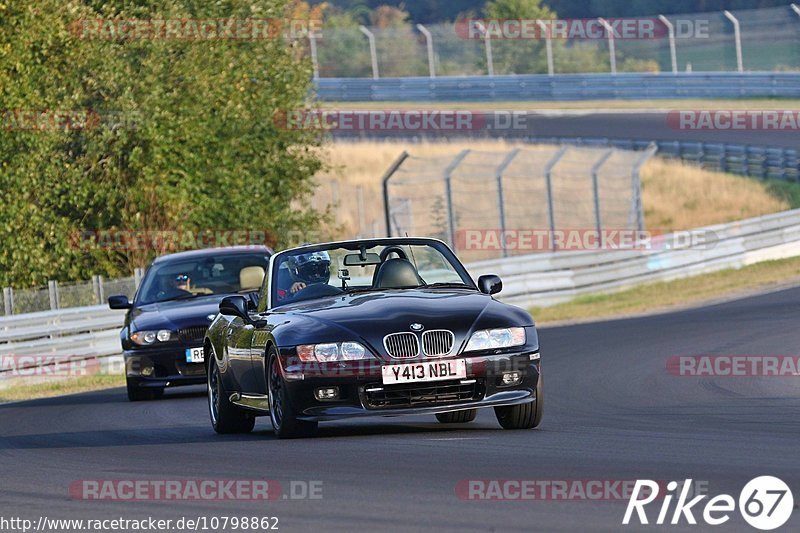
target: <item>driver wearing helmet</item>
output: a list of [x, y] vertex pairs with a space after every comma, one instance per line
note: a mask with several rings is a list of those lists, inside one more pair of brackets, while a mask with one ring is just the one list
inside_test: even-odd
[[327, 284], [330, 278], [330, 270], [331, 260], [329, 254], [324, 251], [319, 252], [312, 252], [291, 256], [284, 262], [290, 278], [291, 284], [287, 289], [278, 289], [278, 295], [279, 299], [285, 299], [291, 297], [310, 286], [317, 284]]

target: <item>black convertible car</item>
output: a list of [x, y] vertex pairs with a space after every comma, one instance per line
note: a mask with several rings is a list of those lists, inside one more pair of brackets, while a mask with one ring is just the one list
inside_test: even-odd
[[220, 433], [248, 432], [253, 429], [256, 415], [269, 415], [276, 435], [283, 437], [312, 435], [320, 421], [368, 415], [434, 414], [443, 424], [473, 421], [479, 408], [493, 407], [500, 425], [508, 429], [536, 428], [542, 418], [543, 402], [538, 336], [532, 318], [526, 311], [494, 300], [491, 295], [501, 291], [502, 281], [495, 275], [480, 276], [477, 286], [451, 250], [439, 240], [423, 238], [388, 238], [302, 246], [272, 255], [256, 309], [251, 309], [245, 296], [228, 296], [219, 303], [220, 312], [207, 333], [204, 345], [207, 368], [209, 410], [213, 428]]
[[128, 400], [134, 401], [153, 399], [161, 395], [165, 387], [206, 383], [203, 342], [207, 329], [218, 312], [220, 300], [225, 296], [240, 293], [254, 310], [258, 288], [262, 285], [271, 252], [266, 246], [242, 246], [207, 249], [165, 255], [156, 259], [147, 270], [132, 302], [124, 295], [111, 296], [108, 300], [111, 309], [129, 309], [120, 335], [126, 366]]

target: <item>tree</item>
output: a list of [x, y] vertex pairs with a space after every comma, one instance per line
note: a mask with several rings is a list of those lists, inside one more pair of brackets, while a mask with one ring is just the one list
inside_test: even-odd
[[[219, 40], [88, 38], [76, 20], [191, 19], [283, 20], [293, 5], [283, 0], [234, 0], [213, 4], [199, 0], [169, 0], [158, 3], [132, 3], [122, 0], [88, 4], [77, 0], [39, 0], [35, 3], [20, 1], [0, 5], [0, 103], [5, 129], [0, 141], [0, 284], [19, 286], [41, 285], [48, 279], [87, 279], [90, 274], [129, 275], [133, 266], [144, 266], [156, 252], [94, 245], [75, 237], [92, 230], [143, 231], [162, 230], [189, 231], [242, 229], [265, 232], [271, 244], [281, 247], [290, 231], [313, 229], [321, 216], [304, 205], [312, 187], [312, 177], [321, 166], [315, 147], [319, 142], [317, 132], [283, 127], [274, 117], [284, 111], [304, 107], [309, 94], [311, 65], [278, 36], [251, 40]], [[89, 121], [84, 127], [47, 125], [31, 130], [31, 110], [46, 118], [60, 109], [75, 115], [88, 111]]]

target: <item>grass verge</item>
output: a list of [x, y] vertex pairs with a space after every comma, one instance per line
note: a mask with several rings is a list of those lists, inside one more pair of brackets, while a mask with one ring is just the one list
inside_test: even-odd
[[125, 386], [125, 375], [119, 375], [99, 374], [37, 383], [24, 383], [16, 384], [4, 389], [0, 389], [0, 403], [5, 402], [51, 397], [67, 394], [120, 387]]
[[569, 302], [548, 307], [530, 309], [538, 324], [595, 319], [621, 317], [636, 314], [681, 308], [706, 302], [787, 286], [793, 283], [800, 284], [800, 257], [763, 262], [738, 269], [731, 269], [665, 282], [647, 284], [616, 293], [589, 295], [579, 297]]

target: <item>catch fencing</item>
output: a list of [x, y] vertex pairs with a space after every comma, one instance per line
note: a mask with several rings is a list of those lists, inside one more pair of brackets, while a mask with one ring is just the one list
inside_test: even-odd
[[447, 242], [466, 262], [516, 254], [504, 246], [494, 251], [468, 249], [464, 241], [471, 232], [482, 231], [504, 235], [510, 231], [540, 231], [548, 234], [547, 249], [557, 250], [555, 230], [593, 229], [599, 234], [606, 229], [644, 229], [639, 169], [657, 151], [654, 144], [639, 152], [612, 148], [553, 146], [534, 146], [494, 152], [463, 150], [454, 157], [416, 157], [404, 152], [383, 178], [386, 225], [389, 235], [421, 235], [438, 238]]
[[[520, 38], [493, 30], [491, 25], [481, 26], [479, 21], [465, 19], [454, 22], [430, 25], [395, 24], [388, 27], [340, 26], [325, 25], [319, 35], [309, 34], [309, 47], [317, 78], [378, 78], [545, 74], [641, 72], [708, 72], [787, 71], [800, 69], [800, 8], [788, 3], [780, 7], [670, 15], [663, 18], [656, 13], [628, 21], [647, 20], [656, 25], [653, 34], [634, 38], [614, 38], [614, 33], [604, 32], [598, 36], [547, 39], [545, 33]], [[484, 38], [473, 38], [470, 24], [483, 34]], [[596, 27], [599, 20], [571, 21], [586, 26], [592, 22]]]
[[138, 268], [134, 276], [125, 278], [107, 279], [101, 276], [93, 276], [91, 280], [70, 282], [49, 281], [47, 287], [20, 289], [9, 287], [4, 287], [2, 293], [2, 306], [0, 310], [3, 316], [16, 315], [51, 310], [98, 305], [104, 305], [108, 296], [119, 294], [124, 294], [131, 298], [134, 294], [142, 275], [142, 270]]

